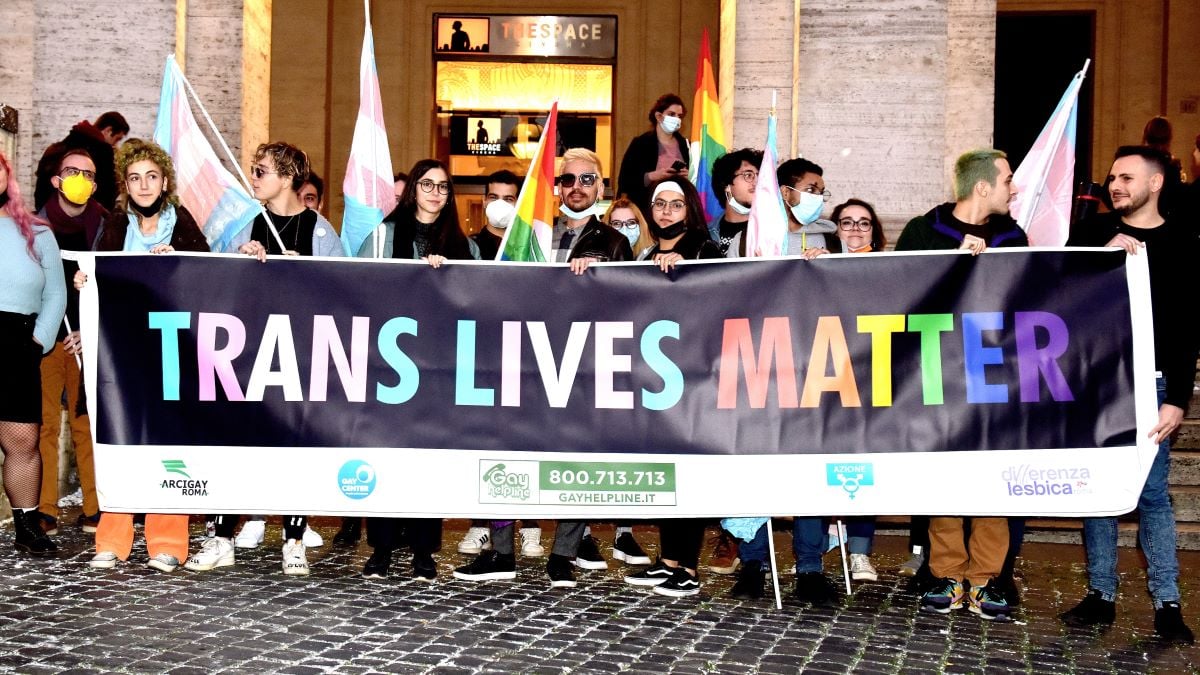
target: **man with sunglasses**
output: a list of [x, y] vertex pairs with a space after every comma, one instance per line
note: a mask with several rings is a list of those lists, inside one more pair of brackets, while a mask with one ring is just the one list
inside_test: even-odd
[[604, 187], [600, 159], [593, 151], [582, 148], [571, 148], [564, 153], [561, 173], [556, 182], [562, 204], [560, 210], [563, 216], [556, 219], [552, 236], [554, 260], [560, 262], [586, 258], [596, 261], [624, 261], [633, 259], [632, 250], [627, 239], [616, 230], [601, 223], [595, 206], [603, 196]]
[[723, 253], [730, 257], [745, 257], [743, 233], [746, 229], [757, 183], [759, 167], [762, 162], [763, 152], [750, 148], [744, 148], [718, 157], [713, 163], [712, 191], [725, 210], [709, 224], [710, 236], [718, 245]]
[[[57, 532], [59, 488], [59, 442], [63, 393], [66, 392], [68, 417], [83, 498], [83, 511], [77, 523], [86, 532], [95, 532], [100, 516], [95, 484], [89, 419], [81, 404], [80, 370], [75, 359], [79, 346], [79, 293], [69, 281], [67, 287], [68, 303], [66, 317], [73, 330], [68, 334], [65, 325], [60, 325], [56, 343], [42, 361], [43, 420], [39, 440], [43, 466], [39, 510], [44, 531], [49, 535]], [[66, 150], [61, 154], [49, 183], [56, 193], [40, 209], [39, 216], [49, 222], [60, 249], [66, 251], [90, 251], [101, 226], [109, 212], [96, 200], [98, 171], [96, 164], [87, 149], [75, 148]], [[76, 261], [62, 260], [65, 278], [71, 280], [78, 269]], [[108, 173], [116, 175], [110, 164]]]

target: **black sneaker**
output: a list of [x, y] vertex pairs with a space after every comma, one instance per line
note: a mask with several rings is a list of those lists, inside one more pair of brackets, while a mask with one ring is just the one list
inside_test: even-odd
[[799, 601], [809, 603], [816, 607], [826, 607], [833, 606], [837, 597], [837, 591], [829, 580], [820, 572], [797, 573], [793, 597]]
[[601, 555], [595, 540], [590, 534], [583, 537], [576, 556], [572, 562], [576, 566], [582, 569], [593, 570], [600, 570], [607, 569], [607, 563]]
[[45, 533], [41, 526], [41, 514], [37, 511], [23, 511], [15, 508], [13, 515], [15, 533], [14, 542], [15, 549], [37, 556], [51, 555], [57, 553], [57, 546]]
[[1191, 630], [1184, 622], [1181, 612], [1180, 602], [1164, 602], [1161, 607], [1155, 610], [1155, 616], [1154, 620], [1155, 632], [1158, 636], [1166, 641], [1190, 645], [1194, 643], [1194, 636]]
[[624, 581], [629, 584], [637, 586], [656, 586], [665, 582], [672, 576], [677, 568], [669, 567], [663, 564], [660, 560], [653, 565], [636, 573], [624, 575]]
[[343, 517], [341, 526], [333, 539], [334, 546], [341, 547], [352, 547], [357, 545], [361, 538], [362, 528], [362, 517]]
[[512, 580], [516, 578], [515, 554], [499, 554], [492, 549], [481, 553], [469, 564], [456, 568], [453, 573], [454, 578], [473, 581], [496, 580]]
[[362, 573], [362, 577], [370, 579], [386, 579], [388, 575], [391, 559], [391, 551], [377, 549], [371, 555], [364, 566]]
[[1011, 610], [1003, 594], [995, 587], [995, 580], [991, 580], [987, 585], [971, 587], [967, 593], [969, 611], [973, 612], [986, 620], [1001, 622], [1008, 621], [1011, 615]]
[[572, 588], [576, 586], [576, 583], [572, 569], [572, 561], [565, 556], [557, 554], [551, 553], [547, 562], [546, 570], [551, 582], [551, 588]]
[[680, 567], [675, 569], [671, 577], [662, 583], [653, 587], [651, 592], [670, 597], [684, 597], [698, 594], [700, 590], [700, 584], [697, 577]]
[[749, 560], [742, 564], [738, 574], [738, 578], [731, 592], [731, 596], [736, 599], [749, 600], [761, 599], [764, 594], [765, 573], [762, 568], [762, 562], [755, 560]]
[[426, 553], [414, 553], [413, 560], [413, 580], [421, 582], [430, 583], [436, 579], [437, 573], [437, 566], [432, 554]]
[[614, 539], [613, 554], [613, 558], [630, 565], [650, 565], [652, 561], [630, 532], [623, 532]]
[[1060, 619], [1068, 625], [1080, 627], [1101, 624], [1112, 624], [1115, 620], [1115, 601], [1105, 600], [1101, 592], [1092, 588], [1082, 601], [1072, 609], [1060, 615]]
[[1020, 604], [1020, 592], [1014, 578], [1010, 576], [1002, 574], [990, 581], [989, 585], [993, 590], [1001, 595], [1009, 608], [1017, 608]]

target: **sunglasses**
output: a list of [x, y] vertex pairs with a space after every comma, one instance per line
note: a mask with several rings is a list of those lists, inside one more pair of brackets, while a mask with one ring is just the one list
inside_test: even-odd
[[563, 173], [558, 178], [558, 183], [563, 187], [569, 188], [574, 186], [577, 178], [580, 184], [584, 187], [592, 187], [599, 179], [599, 175], [595, 173], [585, 173], [577, 175], [572, 173]]
[[279, 172], [267, 170], [259, 166], [255, 165], [250, 168], [250, 171], [253, 177], [260, 180], [263, 176], [270, 174], [276, 174]]

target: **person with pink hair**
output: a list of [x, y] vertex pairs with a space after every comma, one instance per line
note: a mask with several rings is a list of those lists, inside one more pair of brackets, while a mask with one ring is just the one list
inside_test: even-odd
[[66, 290], [59, 250], [52, 232], [26, 209], [9, 159], [0, 152], [0, 372], [5, 373], [5, 385], [0, 388], [0, 447], [4, 451], [3, 483], [13, 511], [16, 549], [36, 555], [54, 554], [58, 549], [41, 529], [37, 513], [41, 476], [41, 465], [38, 443], [42, 404], [40, 366], [41, 357], [53, 345], [66, 308]]

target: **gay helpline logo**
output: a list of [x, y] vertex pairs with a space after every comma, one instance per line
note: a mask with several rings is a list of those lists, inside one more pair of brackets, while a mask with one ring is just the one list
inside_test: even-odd
[[854, 499], [857, 493], [863, 486], [874, 486], [873, 463], [829, 463], [826, 465], [827, 471], [827, 485], [841, 487], [848, 495], [850, 499]]
[[338, 476], [338, 486], [344, 496], [357, 500], [366, 498], [374, 491], [377, 479], [375, 471], [371, 465], [364, 461], [355, 459], [347, 461], [341, 466]]
[[188, 472], [186, 464], [183, 460], [173, 459], [160, 461], [167, 474], [175, 474], [183, 478], [166, 477], [160, 482], [160, 489], [169, 490], [178, 490], [181, 496], [208, 496], [207, 486], [208, 479], [193, 479]]
[[1008, 467], [1001, 472], [1001, 477], [1005, 484], [1009, 496], [1020, 497], [1063, 496], [1081, 494], [1089, 494], [1093, 491], [1089, 485], [1091, 479], [1089, 467], [1069, 466], [1050, 468], [1040, 468], [1025, 464]]
[[479, 465], [480, 475], [480, 490], [479, 497], [480, 503], [537, 503], [539, 492], [537, 481], [538, 471], [538, 461], [515, 461], [481, 460]]

